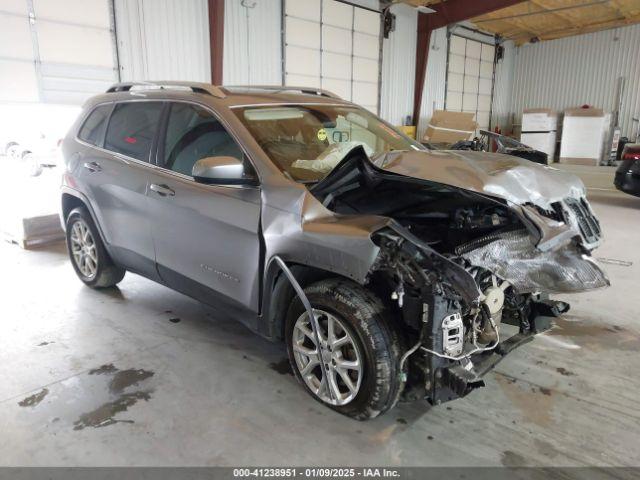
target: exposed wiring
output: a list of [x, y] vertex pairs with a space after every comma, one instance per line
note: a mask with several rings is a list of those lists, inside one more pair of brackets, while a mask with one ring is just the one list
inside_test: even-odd
[[456, 357], [438, 353], [425, 347], [420, 347], [420, 349], [428, 353], [432, 354], [441, 358], [457, 361], [467, 358], [476, 353], [484, 351], [492, 350], [496, 348], [500, 341], [499, 330], [493, 320], [494, 319], [488, 318], [496, 334], [496, 339], [493, 345], [485, 347], [479, 347], [477, 344], [477, 335], [474, 329], [473, 334], [473, 344], [475, 348], [468, 352]]

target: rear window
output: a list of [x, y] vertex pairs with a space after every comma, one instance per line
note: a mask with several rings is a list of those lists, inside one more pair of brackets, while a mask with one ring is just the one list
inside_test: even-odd
[[117, 104], [111, 116], [106, 135], [104, 148], [142, 161], [149, 161], [149, 155], [153, 139], [156, 133], [163, 106], [163, 102], [132, 102]]
[[80, 130], [78, 137], [82, 140], [93, 145], [99, 146], [105, 129], [108, 117], [113, 105], [109, 104], [107, 105], [102, 105], [95, 108], [88, 116]]

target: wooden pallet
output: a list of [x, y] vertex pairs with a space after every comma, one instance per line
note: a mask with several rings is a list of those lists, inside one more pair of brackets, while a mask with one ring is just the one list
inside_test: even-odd
[[60, 224], [60, 220], [58, 214], [50, 214], [41, 216], [19, 219], [11, 222], [3, 221], [0, 228], [3, 238], [7, 241], [18, 244], [22, 248], [26, 249], [38, 246], [59, 242], [65, 239], [65, 235]]

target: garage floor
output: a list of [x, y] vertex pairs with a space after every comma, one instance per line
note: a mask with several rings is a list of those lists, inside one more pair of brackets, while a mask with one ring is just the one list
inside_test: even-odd
[[600, 194], [592, 199], [604, 226], [606, 241], [595, 256], [632, 263], [606, 264], [613, 286], [608, 290], [572, 296], [572, 309], [553, 330], [511, 354], [487, 379], [488, 386], [461, 400], [429, 409], [426, 404], [403, 404], [386, 416], [367, 423], [353, 421], [322, 407], [303, 392], [288, 369], [283, 348], [253, 335], [241, 325], [216, 316], [215, 310], [130, 273], [117, 289], [91, 291], [76, 279], [62, 245], [28, 251], [0, 242], [0, 290], [2, 296], [0, 352], [0, 465], [312, 465], [640, 465], [640, 385], [637, 380], [640, 369], [640, 294], [638, 282], [640, 270], [640, 198]]

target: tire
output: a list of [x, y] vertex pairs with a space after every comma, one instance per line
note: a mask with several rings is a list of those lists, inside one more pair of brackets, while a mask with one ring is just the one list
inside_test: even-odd
[[6, 155], [10, 158], [15, 159], [13, 160], [18, 159], [20, 150], [20, 145], [17, 143], [10, 143], [6, 150]]
[[2, 152], [0, 152], [3, 155], [10, 156], [10, 149], [13, 147], [19, 145], [15, 142], [11, 141], [4, 145]]
[[[98, 231], [91, 216], [85, 208], [80, 207], [71, 211], [66, 221], [66, 240], [69, 256], [73, 267], [77, 275], [83, 283], [92, 288], [105, 288], [113, 286], [120, 282], [127, 271], [114, 264], [105, 249]], [[73, 254], [81, 249], [81, 253]], [[84, 262], [80, 259], [85, 256]]]
[[[312, 397], [340, 413], [358, 420], [371, 419], [391, 409], [397, 402], [404, 387], [404, 377], [398, 369], [402, 348], [399, 336], [381, 300], [368, 290], [350, 281], [341, 279], [328, 279], [313, 284], [304, 289], [306, 295], [314, 309], [314, 316], [318, 319], [322, 333], [321, 344], [328, 338], [328, 321], [334, 322], [336, 345], [349, 335], [351, 341], [340, 353], [336, 347], [324, 357], [330, 377], [338, 378], [338, 392], [327, 398], [330, 393], [319, 384], [324, 377], [320, 364], [310, 372], [305, 368], [322, 357], [314, 354], [315, 342], [309, 333], [308, 315], [300, 299], [296, 296], [288, 309], [285, 327], [285, 336], [289, 360], [297, 378]], [[344, 378], [345, 369], [339, 367], [347, 364], [352, 365], [361, 364], [360, 371], [348, 370], [349, 380]], [[297, 325], [304, 326], [307, 333], [303, 335]], [[347, 384], [347, 380], [358, 389], [353, 391]], [[311, 353], [307, 355], [300, 350]]]

